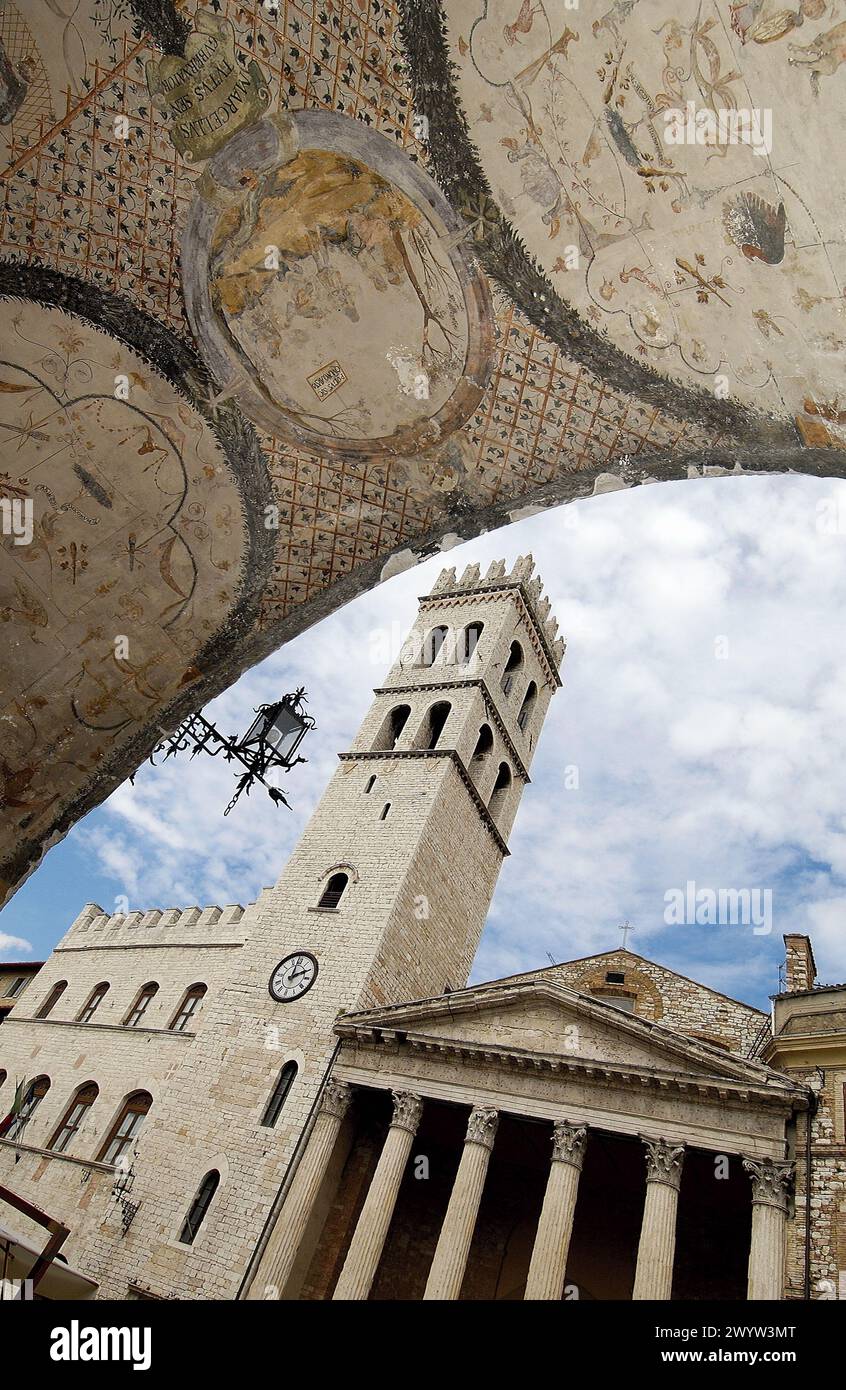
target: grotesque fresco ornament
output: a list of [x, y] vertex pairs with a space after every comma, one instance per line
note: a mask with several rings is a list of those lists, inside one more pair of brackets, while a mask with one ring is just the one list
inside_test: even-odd
[[846, 135], [843, 73], [846, 27], [827, 0], [803, 0], [791, 6], [628, 0], [604, 6], [505, 0], [444, 0], [436, 23], [434, 6], [405, 4], [405, 31], [419, 102], [430, 126], [434, 169], [455, 203], [467, 197], [473, 171], [488, 184], [496, 212], [479, 248], [488, 269], [505, 280], [518, 302], [564, 346], [585, 329], [632, 359], [629, 375], [657, 371], [667, 380], [666, 400], [676, 384], [713, 393], [717, 399], [792, 421], [805, 445], [845, 447], [841, 409], [844, 332], [844, 242], [839, 198], [826, 195], [837, 172], [825, 157]]

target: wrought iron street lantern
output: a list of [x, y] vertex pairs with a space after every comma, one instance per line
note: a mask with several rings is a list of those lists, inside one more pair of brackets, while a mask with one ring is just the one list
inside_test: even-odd
[[121, 1212], [121, 1225], [125, 1236], [140, 1207], [140, 1202], [131, 1201], [129, 1195], [134, 1185], [135, 1179], [134, 1163], [122, 1156], [118, 1161], [112, 1189], [112, 1198], [119, 1207]]
[[245, 790], [248, 795], [254, 782], [261, 782], [275, 803], [290, 806], [284, 794], [266, 779], [275, 770], [288, 770], [307, 759], [295, 755], [305, 734], [315, 727], [315, 720], [305, 711], [306, 697], [302, 687], [278, 701], [262, 705], [254, 710], [256, 717], [244, 736], [239, 741], [233, 736], [227, 739], [199, 712], [185, 719], [175, 732], [156, 745], [150, 757], [152, 763], [163, 752], [165, 760], [190, 747], [192, 758], [201, 752], [207, 752], [212, 756], [223, 754], [225, 761], [237, 761], [245, 770], [239, 778], [235, 794], [223, 814], [227, 815]]

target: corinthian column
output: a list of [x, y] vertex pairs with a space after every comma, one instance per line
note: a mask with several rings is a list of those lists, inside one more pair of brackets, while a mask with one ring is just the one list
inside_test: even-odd
[[424, 1300], [454, 1300], [458, 1298], [466, 1266], [499, 1117], [495, 1109], [475, 1106], [469, 1118], [462, 1155], [424, 1294]]
[[553, 1149], [551, 1165], [531, 1260], [525, 1293], [525, 1300], [560, 1300], [563, 1292], [579, 1182], [587, 1139], [587, 1127], [573, 1125], [566, 1121], [557, 1121], [553, 1127]]
[[747, 1299], [752, 1300], [781, 1300], [784, 1295], [785, 1253], [785, 1233], [787, 1206], [786, 1191], [793, 1173], [793, 1163], [770, 1159], [744, 1159], [742, 1165], [752, 1180], [752, 1222], [748, 1274]]
[[638, 1251], [633, 1300], [667, 1300], [671, 1298], [677, 1209], [684, 1151], [684, 1145], [675, 1146], [663, 1139], [651, 1140], [641, 1136], [646, 1149], [647, 1177], [646, 1196]]
[[393, 1091], [393, 1117], [333, 1296], [334, 1300], [366, 1300], [378, 1267], [413, 1141], [422, 1113], [422, 1100], [417, 1096], [405, 1091]]
[[286, 1285], [289, 1279], [318, 1194], [329, 1164], [342, 1122], [352, 1100], [352, 1091], [348, 1084], [330, 1079], [324, 1087], [319, 1110], [308, 1142], [247, 1295], [250, 1300], [265, 1299], [272, 1288], [274, 1298], [284, 1298]]

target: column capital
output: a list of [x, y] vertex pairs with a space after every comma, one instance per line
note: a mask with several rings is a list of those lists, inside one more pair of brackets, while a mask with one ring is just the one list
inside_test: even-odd
[[344, 1118], [352, 1100], [352, 1088], [348, 1083], [330, 1078], [326, 1083], [321, 1097], [320, 1108], [321, 1112], [339, 1120]]
[[743, 1158], [743, 1168], [750, 1177], [752, 1184], [752, 1205], [771, 1206], [783, 1212], [787, 1209], [787, 1189], [791, 1181], [795, 1165], [790, 1161], [775, 1160], [770, 1158], [757, 1159]]
[[416, 1094], [406, 1091], [392, 1090], [393, 1108], [391, 1127], [405, 1130], [414, 1135], [419, 1125], [422, 1113], [423, 1105], [422, 1099]]
[[500, 1114], [493, 1108], [481, 1106], [476, 1106], [472, 1110], [468, 1120], [465, 1143], [478, 1144], [492, 1151]]
[[680, 1187], [684, 1150], [684, 1145], [676, 1145], [665, 1139], [653, 1139], [640, 1134], [639, 1136], [646, 1149], [647, 1183], [658, 1183], [666, 1185], [678, 1191]]
[[588, 1125], [577, 1125], [564, 1119], [553, 1123], [552, 1162], [561, 1162], [568, 1163], [581, 1171], [583, 1164], [588, 1132]]

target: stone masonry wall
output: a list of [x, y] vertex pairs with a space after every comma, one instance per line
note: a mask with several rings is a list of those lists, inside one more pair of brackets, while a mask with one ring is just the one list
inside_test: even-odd
[[[843, 1297], [846, 1292], [840, 1285], [846, 1278], [846, 1118], [844, 1114], [844, 1088], [846, 1084], [846, 1067], [832, 1067], [825, 1070], [825, 1082], [819, 1093], [818, 1110], [811, 1123], [812, 1152], [811, 1239], [811, 1297]], [[803, 1297], [806, 1229], [806, 1154], [807, 1115], [799, 1115], [797, 1122], [795, 1144], [796, 1166], [795, 1201], [788, 1230], [786, 1285], [788, 1297]], [[801, 1084], [808, 1085], [819, 1081], [818, 1072], [785, 1067], [785, 1073]]]
[[[98, 1278], [97, 1246], [109, 1248], [121, 1240], [120, 1212], [112, 1198], [114, 1167], [97, 1163], [97, 1157], [126, 1096], [137, 1090], [148, 1090], [154, 1100], [145, 1124], [154, 1125], [168, 1087], [193, 1050], [217, 991], [244, 946], [241, 906], [198, 908], [109, 917], [94, 904], [86, 904], [0, 1032], [0, 1064], [9, 1074], [0, 1091], [0, 1112], [8, 1113], [17, 1081], [47, 1074], [52, 1085], [16, 1142], [0, 1139], [0, 1180], [72, 1229], [64, 1250], [69, 1260]], [[45, 1152], [77, 1088], [93, 1080], [100, 1091], [66, 1154]], [[188, 987], [205, 982], [209, 991], [185, 1032], [172, 1032], [168, 1027]], [[142, 985], [153, 980], [161, 986], [144, 1016], [144, 1027], [128, 1029], [121, 1024]], [[104, 981], [111, 985], [90, 1023], [75, 1021], [95, 986]], [[53, 985], [64, 978], [69, 984], [47, 1019], [34, 1017]], [[43, 1230], [16, 1212], [12, 1220], [15, 1229], [43, 1240]]]

